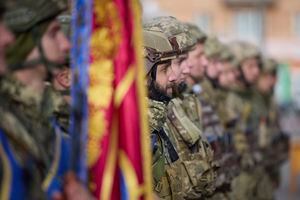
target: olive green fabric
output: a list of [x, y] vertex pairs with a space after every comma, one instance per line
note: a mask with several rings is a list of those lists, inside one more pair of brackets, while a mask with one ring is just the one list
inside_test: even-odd
[[49, 122], [44, 116], [42, 116], [40, 111], [41, 107], [40, 104], [42, 97], [37, 94], [14, 79], [10, 77], [6, 77], [1, 80], [0, 89], [0, 113], [1, 117], [0, 126], [4, 133], [7, 137], [13, 150], [14, 157], [16, 158], [20, 165], [25, 165], [29, 160], [33, 163], [25, 169], [28, 176], [26, 188], [28, 196], [24, 197], [26, 199], [46, 199], [46, 195], [41, 188], [43, 180], [48, 172], [53, 156], [53, 150], [54, 144], [53, 131]]
[[165, 142], [158, 133], [161, 129], [166, 120], [166, 112], [167, 110], [166, 105], [160, 102], [152, 100], [148, 100], [149, 104], [148, 115], [151, 134], [158, 138], [156, 144], [157, 148], [152, 157], [152, 165], [153, 187], [153, 191], [162, 199], [172, 200], [183, 199], [183, 184], [185, 175], [183, 175], [183, 167], [180, 161], [171, 162], [169, 156], [167, 149], [165, 147]]
[[70, 114], [71, 110], [70, 109], [70, 105], [68, 104], [60, 93], [54, 89], [52, 85], [48, 84], [46, 84], [46, 86], [41, 104], [42, 108], [42, 112], [43, 116], [44, 116], [49, 119], [49, 120], [53, 118], [57, 120], [58, 123], [62, 129], [65, 133], [68, 133], [70, 121]]
[[[179, 49], [182, 50], [187, 49], [192, 46], [196, 43], [196, 40], [192, 37], [191, 36], [188, 30], [188, 27], [173, 17], [157, 17], [144, 23], [143, 28], [146, 31], [156, 33], [163, 33], [166, 39], [168, 40], [172, 37], [175, 37]], [[155, 44], [148, 44], [150, 45], [145, 44], [145, 46], [150, 47], [154, 48], [152, 49], [157, 49], [155, 45], [159, 45], [154, 41]], [[171, 40], [169, 43], [172, 42]]]
[[52, 18], [56, 17], [58, 14], [67, 9], [67, 0], [16, 0], [9, 8], [5, 14], [4, 18], [6, 23], [13, 32], [17, 33], [24, 32], [28, 31], [43, 21], [47, 21]]
[[159, 131], [163, 126], [166, 120], [166, 117], [167, 107], [164, 103], [149, 99], [148, 102], [148, 118], [149, 122], [150, 132], [153, 132], [154, 130]]
[[220, 59], [221, 54], [222, 50], [222, 43], [215, 37], [209, 37], [205, 42], [204, 48], [204, 52], [207, 58], [212, 59]]
[[188, 32], [188, 27], [173, 17], [158, 17], [152, 19], [143, 24], [144, 46], [144, 53], [146, 64], [145, 63], [146, 70], [146, 74], [158, 63], [174, 59], [178, 56], [185, 53], [196, 43], [196, 39]]
[[241, 65], [243, 61], [249, 58], [258, 57], [260, 56], [260, 50], [255, 45], [245, 42], [233, 42], [229, 44], [230, 48], [234, 55], [234, 62], [236, 66], [237, 66]]
[[10, 68], [10, 70], [14, 70], [18, 69], [18, 65], [26, 60], [26, 58], [31, 51], [32, 51], [34, 47], [38, 47], [37, 46], [38, 41], [40, 41], [42, 36], [46, 30], [49, 24], [49, 21], [47, 21], [42, 23], [35, 27], [34, 32], [33, 31], [33, 30], [26, 32], [18, 33], [16, 36], [15, 42], [6, 50], [6, 55], [7, 63]]
[[204, 41], [207, 37], [207, 36], [199, 27], [194, 24], [190, 23], [185, 23], [186, 26], [187, 24], [187, 26], [189, 30], [189, 31], [194, 38], [197, 38], [195, 39], [199, 42], [200, 41]]
[[193, 95], [185, 95], [184, 99], [175, 98], [168, 104], [168, 110], [167, 121], [165, 125], [168, 134], [173, 141], [188, 177], [189, 181], [184, 182], [183, 188], [186, 188], [184, 193], [187, 199], [197, 199], [212, 194], [215, 189], [216, 171], [216, 166], [214, 162], [214, 157], [213, 152], [203, 133], [202, 120], [202, 112], [199, 100]]

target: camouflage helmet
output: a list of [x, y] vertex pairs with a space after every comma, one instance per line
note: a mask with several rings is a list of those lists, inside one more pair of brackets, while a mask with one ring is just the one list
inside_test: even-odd
[[235, 57], [235, 62], [237, 66], [241, 65], [241, 63], [247, 59], [255, 57], [259, 58], [258, 57], [260, 56], [260, 52], [258, 48], [256, 46], [246, 42], [234, 42], [230, 44], [230, 47]]
[[[41, 39], [51, 21], [57, 17], [60, 13], [67, 9], [67, 4], [66, 0], [15, 0], [10, 3], [4, 16], [5, 22], [11, 30], [15, 33], [16, 37], [15, 41], [6, 51], [6, 57], [10, 70], [17, 70], [25, 68], [34, 66], [40, 63], [44, 63], [49, 70], [55, 66], [59, 68], [60, 64], [49, 61], [46, 57], [43, 49], [41, 43]], [[36, 45], [40, 52], [40, 58], [28, 61], [25, 61], [27, 56]]]
[[204, 52], [207, 58], [211, 59], [216, 58], [218, 58], [219, 60], [222, 50], [222, 43], [215, 37], [209, 37], [205, 42], [204, 48]]
[[67, 9], [67, 4], [66, 0], [20, 0], [15, 2], [15, 4], [11, 5], [5, 15], [5, 20], [7, 24], [13, 32], [24, 32], [29, 30], [41, 22], [52, 18], [56, 16], [64, 10]]
[[221, 47], [220, 53], [220, 57], [219, 57], [221, 61], [232, 61], [234, 59], [234, 55], [232, 51], [231, 50], [228, 45], [224, 44], [222, 44]]
[[221, 49], [220, 56], [219, 58], [221, 62], [226, 62], [230, 63], [230, 68], [233, 69], [237, 69], [238, 66], [234, 55], [230, 48], [228, 44], [223, 44]]
[[195, 37], [194, 39], [188, 31], [187, 26], [177, 20], [176, 18], [168, 16], [169, 17], [158, 17], [151, 20], [144, 24], [143, 28], [144, 40], [144, 52], [146, 60], [146, 73], [149, 73], [153, 66], [160, 62], [171, 60], [175, 58], [181, 54], [187, 53], [190, 49], [196, 42]]
[[278, 63], [276, 62], [277, 61], [271, 58], [264, 58], [262, 64], [262, 72], [265, 73], [276, 73], [278, 65]]
[[202, 42], [202, 41], [204, 42], [206, 40], [207, 36], [199, 27], [194, 24], [190, 23], [186, 22], [188, 23], [185, 23], [185, 24], [188, 28], [191, 35], [195, 38], [196, 38], [197, 42]]

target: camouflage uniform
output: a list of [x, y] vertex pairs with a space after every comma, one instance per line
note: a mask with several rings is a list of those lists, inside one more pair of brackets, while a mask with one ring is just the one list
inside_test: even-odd
[[[222, 152], [218, 158], [220, 165], [219, 176], [218, 180], [219, 184], [218, 192], [210, 199], [230, 199], [229, 193], [231, 189], [231, 183], [233, 178], [237, 175], [238, 171], [237, 158], [233, 149], [231, 140], [231, 131], [227, 124], [229, 118], [225, 109], [224, 103], [228, 93], [226, 89], [221, 87], [218, 82], [218, 78], [215, 80], [211, 79], [207, 73], [207, 77], [200, 83], [203, 88], [203, 99], [211, 104], [213, 109], [216, 114], [218, 120], [215, 120], [220, 128], [219, 129], [219, 139], [217, 143], [221, 152]], [[204, 48], [204, 52], [209, 62], [230, 62], [233, 56], [230, 52], [226, 50], [226, 46], [220, 42], [217, 38], [211, 37], [206, 40]]]
[[214, 156], [213, 151], [203, 132], [202, 117], [202, 107], [195, 95], [191, 95], [187, 94], [183, 99], [176, 98], [171, 101], [168, 106], [168, 112], [166, 126], [167, 132], [175, 143], [175, 146], [179, 153], [182, 162], [187, 172], [190, 182], [190, 190], [187, 194], [187, 199], [195, 199], [206, 196], [212, 195], [215, 189], [216, 169], [218, 168], [214, 162]]
[[[39, 96], [33, 91], [27, 88], [14, 79], [6, 76], [1, 82], [0, 92], [1, 94], [1, 125], [1, 153], [0, 172], [1, 188], [5, 189], [5, 183], [9, 187], [10, 182], [14, 187], [17, 178], [21, 180], [17, 181], [21, 184], [18, 188], [11, 188], [11, 191], [0, 190], [12, 198], [14, 189], [20, 190], [21, 198], [32, 199], [46, 199], [42, 186], [43, 180], [50, 165], [50, 161], [53, 155], [50, 153], [53, 152], [52, 147], [54, 140], [50, 125], [40, 114], [40, 106], [41, 96]], [[11, 177], [6, 177], [7, 174], [11, 174]]]
[[[279, 123], [279, 119], [278, 110], [273, 94], [273, 90], [263, 92], [259, 90], [259, 86], [256, 93], [255, 103], [260, 111], [259, 135], [258, 140], [259, 147], [261, 151], [263, 157], [262, 161], [262, 165], [265, 166], [266, 170], [270, 176], [274, 186], [278, 187], [280, 182], [279, 177], [280, 176], [279, 171], [281, 163], [287, 159], [288, 155], [288, 138], [286, 134], [281, 131]], [[267, 75], [276, 76], [277, 64], [273, 59], [264, 59], [261, 76]]]
[[[149, 116], [151, 133], [153, 160], [153, 175], [154, 183], [153, 187], [158, 196], [163, 199], [184, 199], [189, 188], [186, 186], [187, 180], [186, 172], [174, 147], [174, 141], [166, 134], [167, 130], [162, 127], [165, 121], [166, 114], [166, 103], [161, 100], [151, 99], [149, 102]], [[155, 81], [155, 77], [151, 77], [156, 70], [157, 64], [175, 59], [179, 55], [187, 52], [188, 48], [191, 44], [184, 26], [173, 17], [161, 17], [159, 18], [155, 18], [144, 24], [144, 44], [145, 50], [146, 70], [148, 78], [148, 84], [152, 81]], [[148, 85], [148, 89], [154, 89]]]
[[42, 112], [44, 116], [51, 120], [51, 119], [55, 119], [65, 133], [68, 133], [69, 126], [70, 122], [69, 123], [70, 117], [70, 106], [63, 98], [62, 94], [54, 89], [52, 85], [48, 84], [46, 84], [46, 86], [43, 97], [42, 104]]

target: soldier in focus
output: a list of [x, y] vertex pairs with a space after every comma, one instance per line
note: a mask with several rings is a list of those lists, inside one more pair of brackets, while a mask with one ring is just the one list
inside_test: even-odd
[[166, 120], [167, 110], [167, 105], [172, 98], [174, 85], [178, 78], [177, 74], [174, 70], [178, 70], [178, 66], [175, 66], [174, 60], [182, 55], [189, 46], [189, 40], [185, 31], [179, 28], [181, 25], [179, 21], [172, 17], [162, 17], [160, 18], [155, 18], [144, 24], [143, 32], [144, 36], [144, 45], [147, 79], [147, 83], [149, 103], [149, 123], [151, 136], [153, 159], [153, 189], [159, 198], [164, 199], [184, 199], [184, 188], [182, 182], [185, 177], [182, 173], [182, 168], [178, 154], [170, 138], [167, 134], [163, 127]]

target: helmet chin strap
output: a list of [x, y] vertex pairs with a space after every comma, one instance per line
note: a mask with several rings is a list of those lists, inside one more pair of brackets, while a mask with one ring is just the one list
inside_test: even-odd
[[45, 55], [44, 50], [42, 46], [41, 40], [42, 36], [38, 31], [37, 28], [33, 28], [32, 31], [32, 36], [34, 39], [36, 46], [37, 44], [38, 50], [40, 55], [39, 58], [34, 59], [22, 62], [8, 66], [13, 70], [17, 70], [21, 69], [32, 68], [38, 65], [42, 64], [46, 67], [48, 72], [50, 72], [55, 68], [62, 68], [62, 67], [67, 65], [68, 64], [67, 60], [63, 63], [59, 63], [48, 60]]
[[60, 94], [64, 96], [68, 96], [72, 94], [71, 93], [70, 89], [67, 89], [59, 91]]

